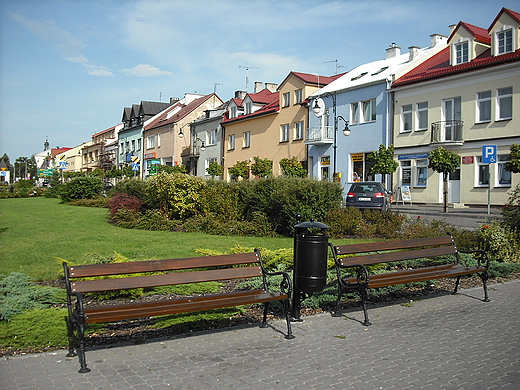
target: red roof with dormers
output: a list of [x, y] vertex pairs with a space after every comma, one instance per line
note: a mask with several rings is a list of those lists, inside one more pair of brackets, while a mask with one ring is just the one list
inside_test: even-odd
[[243, 99], [235, 98], [230, 99], [234, 102], [237, 107], [242, 107], [243, 103]]
[[457, 32], [460, 27], [463, 27], [475, 37], [476, 41], [489, 45], [491, 44], [491, 37], [486, 29], [463, 22], [460, 22], [450, 35], [448, 41], [449, 43], [456, 32]]
[[520, 23], [520, 13], [516, 12], [506, 8], [502, 8], [502, 9], [498, 14], [497, 16], [491, 24], [489, 28], [488, 29], [488, 33], [490, 33], [493, 27], [500, 17], [501, 17], [502, 13], [506, 13], [515, 20], [519, 23]]
[[446, 77], [458, 74], [470, 72], [511, 62], [520, 61], [520, 50], [497, 56], [491, 56], [491, 49], [488, 49], [472, 61], [453, 66], [450, 65], [450, 47], [448, 46], [440, 52], [424, 62], [392, 83], [392, 88], [396, 88], [412, 84]]
[[269, 104], [278, 99], [278, 93], [276, 92], [272, 92], [266, 88], [264, 88], [264, 89], [257, 93], [248, 93], [245, 97], [249, 96], [253, 103], [262, 104]]
[[260, 104], [266, 104], [254, 112], [246, 115], [240, 115], [234, 118], [229, 118], [229, 112], [226, 112], [223, 119], [222, 124], [225, 124], [235, 122], [273, 113], [276, 113], [279, 109], [279, 92], [271, 92], [267, 89], [265, 89], [256, 94], [247, 94], [247, 96], [250, 96], [253, 102]]
[[291, 71], [287, 77], [280, 84], [281, 87], [287, 80], [291, 75], [295, 76], [306, 84], [311, 84], [320, 87], [327, 85], [347, 73], [347, 72], [336, 75], [330, 76], [324, 76], [313, 74], [304, 73]]
[[[187, 116], [200, 106], [213, 97], [220, 98], [215, 94], [214, 93], [195, 99], [188, 104], [187, 105], [180, 102], [180, 101], [169, 107], [165, 110], [155, 116], [153, 120], [145, 126], [144, 130], [150, 130], [159, 127], [178, 122]], [[168, 118], [168, 114], [177, 108], [179, 110]]]

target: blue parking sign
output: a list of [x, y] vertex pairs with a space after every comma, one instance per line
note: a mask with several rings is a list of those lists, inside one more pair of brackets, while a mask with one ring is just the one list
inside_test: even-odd
[[486, 164], [492, 163], [496, 163], [497, 161], [497, 146], [495, 145], [486, 145], [482, 146], [482, 163], [488, 163]]

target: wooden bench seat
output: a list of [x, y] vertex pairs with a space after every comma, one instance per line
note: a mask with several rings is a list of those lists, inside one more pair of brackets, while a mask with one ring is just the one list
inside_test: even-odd
[[[68, 312], [69, 357], [78, 355], [81, 367], [79, 372], [83, 373], [91, 371], [86, 365], [84, 333], [86, 324], [112, 322], [124, 320], [202, 311], [254, 304], [265, 304], [261, 327], [266, 327], [268, 302], [282, 301], [285, 311], [287, 326], [286, 338], [293, 338], [289, 316], [291, 303], [290, 298], [292, 291], [291, 280], [286, 272], [267, 272], [263, 265], [260, 253], [256, 248], [254, 252], [237, 254], [188, 258], [118, 263], [69, 266], [64, 262], [65, 277], [68, 296]], [[170, 285], [252, 278], [260, 278], [262, 287], [258, 289], [208, 294], [142, 302], [136, 300], [114, 305], [86, 306], [85, 294], [97, 292], [141, 288], [146, 288]], [[283, 279], [279, 291], [272, 292], [268, 290], [267, 276], [282, 275]], [[111, 278], [93, 280], [90, 278], [111, 276]]]
[[[351, 291], [357, 292], [362, 299], [364, 314], [363, 326], [371, 325], [369, 320], [367, 311], [368, 289], [385, 287], [395, 285], [433, 280], [442, 278], [457, 277], [453, 293], [457, 292], [461, 276], [478, 273], [483, 283], [484, 293], [484, 301], [489, 302], [486, 282], [488, 278], [489, 256], [483, 251], [463, 251], [458, 249], [451, 235], [445, 236], [369, 243], [336, 246], [332, 246], [338, 281], [338, 293], [336, 305], [336, 315], [339, 311], [339, 306], [342, 295]], [[397, 269], [382, 273], [370, 273], [367, 267], [378, 264], [391, 263], [399, 261], [427, 258], [433, 262], [441, 256], [453, 258], [454, 262], [449, 264], [430, 265], [411, 269]], [[465, 266], [459, 253], [469, 253], [475, 255], [477, 259], [477, 265]], [[350, 270], [356, 276], [346, 275], [346, 270]]]

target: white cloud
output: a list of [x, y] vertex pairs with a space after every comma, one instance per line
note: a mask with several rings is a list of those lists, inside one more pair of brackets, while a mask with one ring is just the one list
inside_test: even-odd
[[89, 75], [95, 76], [108, 77], [112, 77], [113, 75], [112, 71], [109, 69], [103, 66], [98, 66], [90, 64], [86, 64], [85, 66]]
[[168, 71], [163, 71], [156, 67], [146, 64], [140, 64], [130, 69], [123, 69], [122, 72], [128, 75], [142, 77], [165, 76], [173, 76], [174, 74]]

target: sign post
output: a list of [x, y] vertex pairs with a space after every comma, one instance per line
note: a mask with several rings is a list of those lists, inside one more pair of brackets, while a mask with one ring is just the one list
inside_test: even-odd
[[491, 178], [491, 164], [497, 162], [497, 145], [482, 145], [482, 163], [488, 164], [488, 205], [487, 212], [490, 216], [490, 200]]

